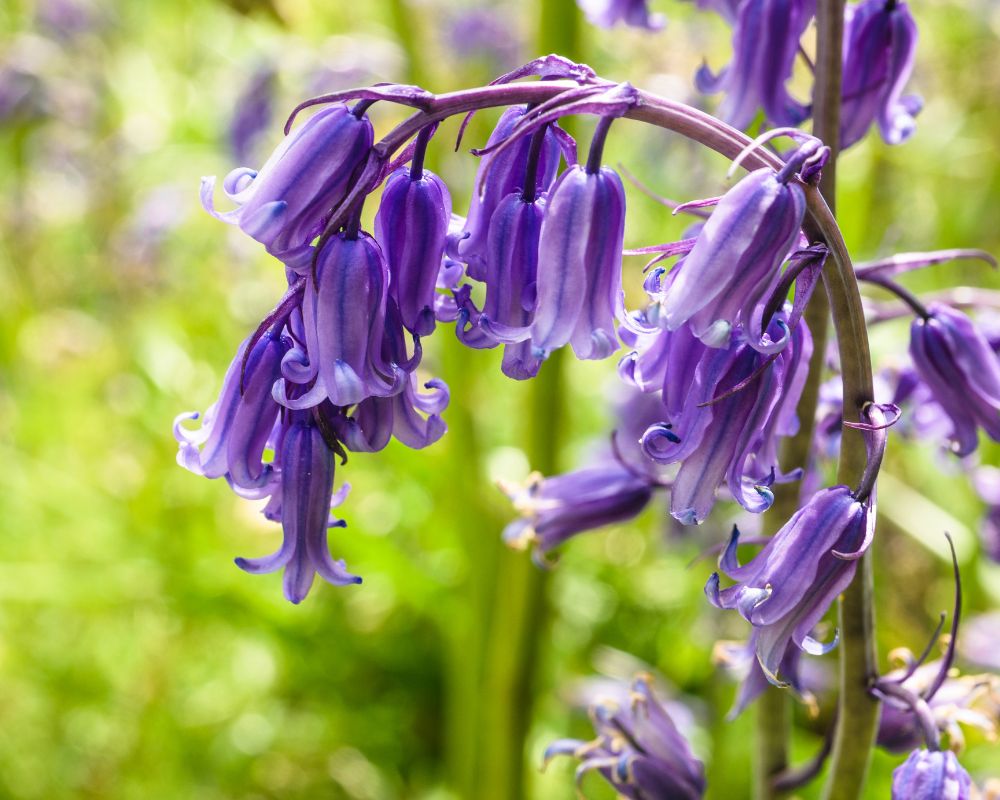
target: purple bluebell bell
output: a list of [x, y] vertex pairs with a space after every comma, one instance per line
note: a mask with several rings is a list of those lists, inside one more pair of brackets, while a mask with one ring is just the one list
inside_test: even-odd
[[694, 337], [686, 326], [675, 331], [662, 331], [660, 336], [670, 338], [664, 358], [662, 395], [666, 420], [647, 429], [641, 440], [646, 454], [660, 464], [680, 463], [671, 495], [671, 514], [686, 525], [702, 523], [714, 505], [717, 487], [725, 483], [734, 497], [745, 509], [759, 514], [773, 503], [771, 484], [791, 477], [780, 470], [777, 457], [779, 439], [797, 429], [796, 407], [813, 347], [807, 327], [801, 321], [789, 332], [785, 310], [776, 315], [761, 343], [785, 340], [785, 347], [776, 354], [764, 355], [751, 346], [739, 327], [730, 334], [729, 348], [709, 348]]
[[603, 28], [610, 28], [620, 23], [653, 31], [661, 29], [665, 23], [663, 15], [651, 13], [648, 0], [577, 0], [578, 5], [585, 15], [590, 23]]
[[[485, 280], [489, 225], [492, 216], [500, 202], [509, 195], [524, 189], [531, 137], [525, 136], [511, 146], [482, 156], [475, 178], [463, 238], [458, 244], [457, 252], [460, 259], [467, 263], [469, 277], [478, 280]], [[535, 193], [540, 195], [547, 191], [555, 178], [560, 158], [560, 147], [555, 131], [550, 129], [546, 134], [539, 156], [535, 179]], [[505, 141], [527, 112], [524, 106], [514, 106], [505, 110], [487, 142], [487, 151]]]
[[[382, 355], [385, 336], [389, 274], [382, 252], [375, 240], [367, 234], [345, 231], [331, 237], [319, 254], [314, 275], [310, 273], [302, 304], [305, 350], [296, 347], [294, 364], [289, 356], [283, 366], [283, 377], [275, 384], [275, 398], [289, 409], [310, 409], [327, 398], [334, 406], [350, 406], [372, 396], [391, 396], [402, 389], [404, 372], [398, 365], [384, 362]], [[298, 394], [289, 390], [288, 383], [300, 385], [310, 384], [308, 391]]]
[[841, 126], [841, 147], [848, 147], [862, 138], [873, 122], [877, 122], [882, 137], [888, 144], [899, 144], [911, 136], [915, 129], [914, 117], [922, 108], [922, 101], [916, 96], [902, 96], [902, 91], [912, 72], [918, 31], [907, 4], [896, 0], [864, 0], [846, 7], [844, 33]]
[[549, 194], [541, 231], [538, 256], [537, 305], [530, 331], [532, 346], [539, 355], [545, 355], [569, 342], [580, 359], [605, 359], [619, 347], [615, 331], [615, 318], [624, 319], [624, 299], [621, 280], [622, 252], [625, 216], [625, 197], [621, 179], [608, 167], [592, 169], [572, 166], [562, 173]]
[[201, 427], [194, 431], [183, 428], [181, 423], [198, 417], [197, 413], [182, 414], [175, 420], [174, 433], [179, 445], [177, 462], [193, 473], [214, 479], [229, 474], [232, 483], [248, 489], [263, 485], [269, 478], [271, 467], [262, 463], [263, 454], [280, 409], [271, 396], [272, 386], [280, 374], [280, 364], [288, 347], [275, 332], [269, 331], [256, 341], [247, 355], [250, 339], [243, 342], [227, 371], [219, 398], [206, 412]]
[[927, 307], [928, 317], [915, 317], [911, 327], [910, 352], [916, 371], [929, 388], [934, 398], [950, 419], [952, 450], [959, 456], [965, 456], [973, 452], [978, 445], [977, 429], [981, 427], [993, 440], [1000, 441], [1000, 361], [984, 336], [964, 313], [935, 302]]
[[805, 211], [805, 197], [802, 187], [792, 180], [794, 168], [791, 163], [780, 174], [764, 167], [747, 175], [723, 196], [700, 232], [690, 252], [678, 265], [660, 303], [660, 320], [671, 331], [688, 322], [694, 333], [707, 344], [718, 347], [728, 344], [731, 327], [738, 322], [747, 330], [752, 330], [751, 321], [759, 306], [771, 296], [780, 278], [779, 268], [797, 242]]
[[283, 542], [278, 551], [269, 556], [254, 559], [238, 558], [235, 563], [242, 569], [253, 574], [269, 573], [284, 568], [283, 586], [285, 598], [297, 605], [306, 597], [317, 573], [333, 585], [348, 585], [362, 582], [360, 578], [349, 573], [344, 562], [331, 557], [327, 540], [329, 527], [342, 527], [344, 522], [331, 517], [331, 507], [340, 503], [346, 494], [346, 488], [331, 498], [335, 472], [334, 455], [309, 412], [293, 412], [283, 427], [277, 447], [276, 463], [278, 474], [258, 495], [271, 497], [263, 513], [270, 519], [280, 521], [283, 528]]
[[590, 771], [598, 771], [621, 796], [633, 800], [656, 798], [675, 800], [697, 800], [703, 796], [706, 786], [703, 764], [695, 758], [689, 746], [665, 708], [653, 693], [647, 678], [639, 677], [632, 684], [630, 705], [624, 708], [611, 701], [598, 702], [591, 706], [590, 715], [598, 738], [590, 742], [569, 739], [553, 742], [545, 751], [544, 760], [545, 764], [558, 755], [569, 755], [582, 761], [575, 772], [578, 786]]
[[970, 777], [953, 752], [947, 751], [919, 749], [913, 751], [904, 763], [894, 771], [892, 783], [892, 800], [972, 800], [973, 785]]
[[215, 177], [203, 178], [201, 194], [204, 207], [219, 219], [237, 225], [246, 233], [266, 246], [268, 251], [289, 265], [305, 270], [311, 261], [311, 242], [321, 231], [327, 215], [346, 195], [355, 171], [366, 159], [373, 143], [373, 128], [366, 115], [355, 116], [342, 102], [323, 108], [285, 138], [260, 169], [240, 168], [226, 175], [223, 187], [228, 197], [239, 206], [230, 212], [217, 212], [212, 201]]
[[444, 182], [429, 170], [425, 170], [415, 157], [415, 167], [401, 167], [388, 177], [375, 221], [375, 238], [381, 246], [391, 274], [389, 289], [398, 306], [403, 326], [413, 334], [423, 336], [432, 333], [435, 327], [435, 311], [436, 284], [444, 253], [451, 213], [451, 196]]
[[739, 566], [736, 553], [740, 534], [735, 526], [729, 544], [719, 562], [720, 569], [738, 583], [721, 590], [718, 572], [712, 575], [704, 591], [710, 601], [719, 608], [737, 610], [754, 628], [758, 635], [755, 642], [756, 656], [767, 679], [777, 685], [787, 685], [779, 676], [780, 668], [791, 645], [810, 653], [821, 654], [828, 651], [833, 644], [820, 644], [810, 634], [837, 596], [849, 585], [855, 573], [858, 559], [870, 544], [875, 515], [868, 503], [859, 501], [847, 486], [837, 486], [819, 491], [772, 537], [761, 551], [746, 565]]
[[726, 95], [717, 112], [718, 116], [735, 127], [742, 129], [747, 127], [761, 107], [770, 122], [777, 126], [796, 126], [809, 116], [809, 108], [789, 95], [786, 85], [792, 74], [800, 40], [814, 14], [815, 0], [744, 0], [739, 7], [733, 33], [733, 58], [731, 63], [715, 76], [705, 64], [697, 73], [696, 82], [699, 90], [709, 94], [724, 91]]

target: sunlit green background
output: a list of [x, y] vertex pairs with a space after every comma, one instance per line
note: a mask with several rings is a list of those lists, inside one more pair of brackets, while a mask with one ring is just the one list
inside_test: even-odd
[[[715, 639], [745, 636], [741, 621], [708, 608], [700, 592], [710, 565], [687, 562], [721, 537], [731, 518], [725, 508], [698, 530], [679, 532], [668, 523], [662, 499], [635, 524], [582, 536], [566, 547], [557, 569], [542, 577], [523, 554], [504, 551], [498, 534], [512, 513], [494, 480], [523, 478], [531, 467], [572, 468], [609, 429], [615, 363], [552, 363], [535, 386], [503, 379], [497, 352], [463, 351], [447, 326], [429, 343], [425, 364], [453, 387], [449, 437], [424, 453], [393, 445], [380, 455], [356, 455], [337, 475], [354, 486], [332, 545], [365, 584], [343, 589], [318, 584], [300, 608], [282, 600], [279, 576], [245, 576], [231, 560], [274, 550], [280, 532], [220, 483], [198, 479], [175, 465], [171, 421], [178, 412], [210, 405], [235, 347], [282, 291], [283, 271], [258, 246], [200, 211], [198, 178], [237, 167], [226, 134], [240, 98], [255, 72], [272, 67], [278, 79], [275, 118], [255, 147], [255, 164], [278, 142], [285, 113], [307, 95], [377, 81], [417, 82], [439, 92], [479, 84], [544, 50], [567, 49], [608, 76], [702, 105], [690, 78], [705, 53], [716, 68], [728, 57], [728, 32], [720, 20], [677, 0], [653, 0], [671, 22], [662, 34], [589, 29], [570, 2], [440, 0], [1, 1], [0, 15], [0, 521], [0, 797], [32, 799], [411, 798], [572, 798], [572, 764], [557, 762], [539, 773], [540, 753], [553, 737], [590, 735], [585, 716], [572, 707], [582, 680], [600, 675], [626, 678], [646, 664], [694, 711], [694, 747], [708, 764], [711, 798], [747, 797], [753, 713], [723, 725], [735, 686], [710, 663]], [[1000, 127], [1000, 6], [989, 0], [913, 0], [922, 36], [914, 86], [927, 100], [914, 141], [896, 149], [870, 139], [842, 159], [840, 210], [848, 242], [859, 258], [947, 246], [978, 246], [1000, 253], [997, 131]], [[947, 527], [958, 540], [970, 614], [1000, 602], [1000, 571], [980, 558], [975, 531], [981, 507], [956, 467], [934, 447], [893, 444], [882, 488], [876, 555], [881, 649], [922, 646], [952, 591], [940, 533]], [[670, 135], [622, 122], [613, 129], [608, 154], [663, 194], [685, 200], [724, 191], [725, 163]], [[630, 187], [629, 245], [666, 241], [681, 230], [666, 210]], [[475, 159], [451, 148], [456, 125], [448, 124], [432, 146], [431, 165], [448, 179], [459, 210], [467, 200]], [[942, 266], [910, 281], [918, 289], [960, 283], [1000, 286], [985, 266]], [[979, 780], [1000, 773], [1000, 751], [972, 735], [965, 763]], [[888, 361], [905, 354], [905, 322], [877, 332], [876, 351]], [[869, 797], [886, 797], [895, 757], [877, 755]], [[819, 746], [814, 723], [800, 712], [795, 755], [804, 759]], [[469, 132], [467, 146], [482, 144], [496, 115], [482, 114]], [[400, 115], [376, 108], [377, 125], [384, 132]], [[598, 778], [589, 779], [588, 796], [611, 796]], [[628, 280], [635, 291], [641, 262], [632, 260]], [[574, 128], [585, 142], [589, 121]]]

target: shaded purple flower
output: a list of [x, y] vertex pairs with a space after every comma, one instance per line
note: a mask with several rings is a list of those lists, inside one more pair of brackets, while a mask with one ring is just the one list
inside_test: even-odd
[[331, 498], [335, 470], [334, 455], [309, 413], [297, 412], [290, 415], [291, 421], [282, 430], [276, 458], [278, 476], [259, 494], [271, 497], [264, 512], [269, 519], [281, 521], [283, 530], [283, 542], [278, 551], [269, 556], [255, 559], [236, 558], [237, 566], [252, 574], [270, 573], [284, 568], [283, 585], [284, 595], [290, 602], [298, 604], [306, 597], [317, 573], [333, 585], [348, 585], [362, 582], [360, 578], [347, 572], [345, 562], [331, 558], [327, 540], [329, 527], [344, 527], [344, 522], [331, 517], [331, 507], [340, 503], [346, 494], [346, 488]]
[[[739, 679], [740, 685], [732, 707], [727, 715], [728, 720], [734, 719], [763, 693], [771, 684], [763, 670], [757, 657], [757, 645], [761, 632], [755, 628], [746, 642], [717, 642], [713, 652], [714, 662]], [[818, 706], [814, 691], [822, 687], [822, 676], [817, 675], [814, 669], [810, 674], [803, 668], [802, 651], [796, 647], [788, 647], [779, 665], [778, 673], [797, 698], [813, 712], [818, 712]]]
[[692, 249], [676, 267], [659, 305], [660, 322], [672, 331], [689, 322], [695, 335], [707, 344], [718, 347], [728, 344], [731, 327], [738, 322], [748, 331], [753, 329], [752, 318], [759, 305], [772, 294], [780, 278], [779, 268], [797, 242], [805, 211], [805, 196], [801, 186], [792, 180], [793, 169], [784, 170], [779, 174], [765, 167], [747, 175], [723, 196], [698, 235]]
[[626, 709], [610, 701], [595, 703], [590, 709], [590, 715], [597, 737], [594, 741], [560, 740], [549, 745], [544, 756], [545, 764], [558, 755], [569, 755], [582, 761], [575, 772], [578, 786], [590, 771], [598, 771], [621, 796], [635, 800], [647, 798], [669, 798], [673, 800], [698, 800], [705, 792], [704, 766], [694, 755], [665, 708], [655, 696], [646, 678], [640, 676], [632, 683], [630, 704]]
[[599, 359], [607, 357], [618, 348], [614, 320], [624, 318], [624, 299], [621, 281], [622, 247], [624, 237], [625, 205], [624, 189], [618, 174], [605, 166], [593, 171], [579, 165], [562, 172], [549, 194], [541, 230], [538, 261], [537, 305], [530, 332], [532, 345], [539, 354], [547, 354], [569, 342], [580, 359]]
[[[398, 365], [384, 362], [382, 354], [386, 330], [387, 296], [389, 280], [388, 270], [380, 248], [371, 236], [360, 232], [354, 239], [349, 232], [340, 232], [327, 242], [317, 258], [315, 277], [310, 273], [305, 289], [302, 307], [305, 348], [296, 347], [284, 360], [281, 379], [275, 384], [275, 399], [290, 409], [312, 408], [327, 398], [335, 406], [350, 406], [372, 396], [390, 396], [402, 389], [403, 372]], [[301, 394], [289, 390], [289, 384], [311, 387]]]
[[981, 427], [993, 440], [1000, 441], [1000, 361], [983, 335], [965, 314], [942, 304], [934, 303], [928, 306], [928, 316], [915, 318], [911, 327], [910, 352], [917, 372], [951, 421], [952, 450], [959, 456], [966, 456], [978, 447], [977, 427]]
[[[525, 136], [507, 148], [485, 154], [481, 158], [474, 182], [463, 238], [458, 244], [458, 256], [468, 264], [468, 276], [477, 280], [485, 280], [489, 225], [492, 216], [501, 201], [510, 194], [524, 189], [532, 137]], [[542, 194], [548, 190], [554, 179], [559, 165], [560, 148], [556, 133], [551, 128], [547, 131], [539, 154], [535, 180], [535, 194]], [[526, 107], [516, 106], [505, 109], [489, 139], [485, 149], [489, 150], [507, 139], [526, 113]]]
[[1000, 563], [1000, 470], [994, 467], [982, 466], [976, 469], [972, 476], [973, 484], [980, 496], [987, 505], [986, 513], [981, 520], [979, 528], [980, 539], [984, 553], [993, 561]]
[[785, 85], [792, 74], [800, 40], [814, 14], [815, 0], [744, 0], [739, 7], [733, 33], [733, 62], [714, 76], [705, 64], [697, 73], [696, 82], [700, 91], [707, 93], [727, 92], [717, 112], [718, 116], [735, 127], [742, 129], [747, 127], [761, 106], [770, 122], [777, 126], [796, 126], [808, 117], [810, 109], [790, 96]]
[[422, 336], [432, 333], [435, 327], [435, 311], [436, 283], [441, 266], [451, 214], [451, 197], [446, 185], [438, 176], [423, 168], [415, 156], [413, 168], [402, 167], [391, 174], [386, 181], [375, 222], [375, 236], [383, 251], [391, 276], [389, 290], [397, 304], [404, 327], [413, 334]]
[[726, 589], [720, 589], [719, 573], [712, 574], [705, 589], [708, 599], [719, 608], [737, 610], [758, 632], [755, 644], [756, 656], [767, 679], [777, 685], [787, 685], [779, 676], [780, 668], [791, 645], [814, 654], [824, 654], [837, 642], [822, 644], [812, 638], [811, 632], [835, 599], [853, 579], [858, 559], [868, 547], [872, 535], [875, 514], [867, 502], [859, 502], [847, 486], [837, 486], [819, 491], [772, 537], [761, 551], [746, 565], [740, 566], [736, 555], [739, 533], [735, 526], [729, 544], [719, 562], [720, 569], [738, 583]]
[[896, 0], [864, 0], [858, 4], [848, 4], [845, 16], [841, 124], [841, 147], [848, 147], [862, 138], [872, 123], [877, 122], [882, 137], [888, 144], [899, 144], [911, 136], [915, 129], [914, 117], [922, 108], [922, 101], [916, 96], [902, 96], [902, 91], [912, 72], [918, 32], [907, 4]]
[[578, 5], [585, 15], [590, 23], [605, 28], [610, 28], [619, 23], [654, 31], [662, 28], [665, 23], [664, 16], [650, 12], [648, 0], [577, 0]]
[[955, 754], [950, 751], [932, 751], [922, 749], [913, 751], [904, 763], [894, 771], [892, 785], [892, 800], [971, 800], [973, 786], [970, 776], [959, 763]]
[[373, 127], [366, 115], [356, 116], [342, 103], [326, 106], [287, 136], [259, 171], [244, 167], [230, 172], [223, 184], [226, 195], [239, 206], [230, 212], [215, 212], [213, 201], [215, 177], [203, 178], [201, 194], [204, 207], [217, 218], [238, 226], [246, 233], [266, 246], [269, 252], [292, 266], [302, 269], [308, 266], [311, 255], [310, 243], [321, 231], [327, 215], [346, 195], [355, 171], [368, 155], [373, 142]]
[[502, 536], [508, 544], [520, 550], [534, 545], [542, 558], [575, 534], [635, 518], [651, 501], [655, 480], [611, 459], [605, 462], [584, 467], [575, 471], [546, 478], [537, 473], [530, 475], [524, 487], [502, 482], [501, 487], [511, 500], [521, 517], [507, 525]]
[[229, 143], [231, 152], [238, 163], [247, 163], [254, 157], [256, 145], [264, 132], [271, 124], [274, 113], [274, 101], [277, 88], [277, 72], [273, 65], [264, 64], [254, 71], [235, 103], [235, 110], [229, 125]]

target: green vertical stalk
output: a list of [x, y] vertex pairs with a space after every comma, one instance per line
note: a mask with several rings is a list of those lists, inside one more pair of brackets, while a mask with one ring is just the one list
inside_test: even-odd
[[[863, 558], [854, 579], [839, 601], [840, 649], [840, 686], [838, 717], [830, 775], [824, 794], [825, 800], [853, 800], [863, 794], [879, 719], [879, 703], [869, 694], [869, 682], [877, 672], [877, 652], [874, 631], [873, 576], [872, 555], [870, 550]], [[839, 142], [844, 0], [819, 0], [817, 8], [817, 77], [824, 76], [815, 96], [816, 132], [832, 150], [833, 157], [825, 170], [820, 188], [832, 210], [835, 201], [836, 159]], [[862, 374], [858, 375], [858, 364], [844, 364], [844, 419], [858, 417], [859, 403], [871, 397], [870, 356], [865, 351]], [[845, 429], [837, 480], [848, 485], [855, 485], [866, 461], [865, 443], [858, 432]], [[862, 327], [860, 336], [867, 352], [867, 340], [863, 320], [854, 319], [855, 315], [835, 317], [844, 362], [845, 338], [858, 337], [857, 325]], [[853, 298], [859, 294], [855, 280], [848, 288]], [[867, 388], [853, 382], [859, 377], [867, 381]], [[857, 313], [859, 301], [853, 310]]]

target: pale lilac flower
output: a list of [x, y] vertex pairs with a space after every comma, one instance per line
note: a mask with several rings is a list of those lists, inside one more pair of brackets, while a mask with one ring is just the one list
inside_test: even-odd
[[814, 14], [815, 0], [744, 0], [739, 7], [733, 33], [733, 62], [715, 75], [704, 65], [697, 74], [696, 82], [700, 91], [707, 93], [725, 92], [726, 96], [717, 112], [718, 116], [735, 127], [742, 129], [748, 126], [761, 106], [770, 122], [777, 126], [796, 126], [809, 116], [809, 108], [795, 99], [787, 92], [786, 83], [791, 77], [801, 38]]
[[676, 800], [696, 800], [702, 797], [706, 788], [703, 764], [694, 755], [665, 708], [653, 693], [646, 678], [640, 676], [632, 683], [630, 705], [623, 707], [611, 701], [598, 702], [591, 706], [590, 714], [597, 738], [590, 742], [568, 739], [554, 742], [545, 750], [544, 763], [559, 755], [569, 755], [581, 761], [576, 773], [577, 785], [591, 771], [599, 772], [621, 796], [633, 800], [649, 800], [653, 798]]
[[980, 496], [987, 505], [986, 513], [981, 520], [979, 530], [983, 552], [994, 561], [1000, 563], [1000, 470], [994, 467], [986, 466], [980, 466], [973, 472], [972, 479], [973, 484]]
[[916, 96], [902, 96], [902, 91], [912, 72], [918, 31], [907, 4], [896, 0], [864, 0], [859, 3], [847, 5], [844, 30], [841, 126], [841, 147], [848, 147], [862, 138], [872, 123], [877, 122], [882, 137], [888, 144], [899, 144], [911, 136], [915, 129], [914, 117], [922, 108], [922, 101]]
[[933, 751], [922, 749], [913, 751], [904, 763], [894, 771], [892, 785], [892, 800], [971, 800], [973, 787], [970, 776], [959, 763], [955, 754], [950, 751]]
[[619, 23], [654, 31], [662, 28], [666, 22], [662, 15], [650, 13], [648, 0], [577, 0], [578, 5], [585, 15], [590, 23], [605, 28], [610, 28]]

